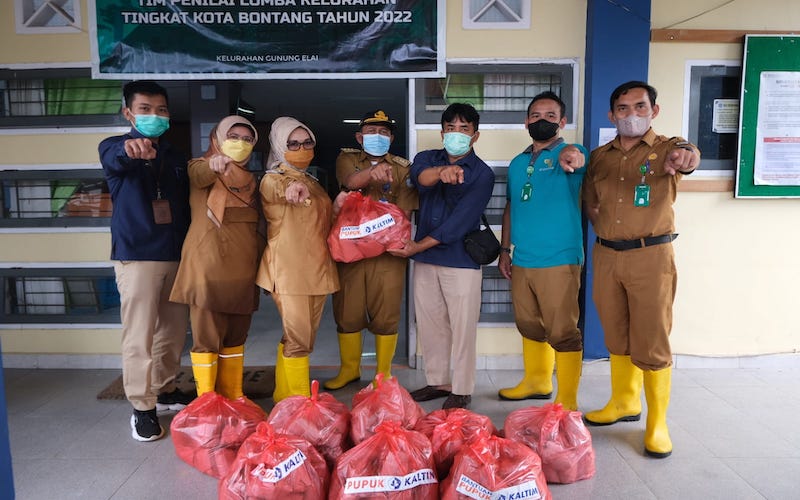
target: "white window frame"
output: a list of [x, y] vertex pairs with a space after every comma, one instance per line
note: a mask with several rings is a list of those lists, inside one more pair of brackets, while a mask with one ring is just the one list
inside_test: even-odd
[[[531, 0], [522, 0], [521, 4], [522, 12], [519, 20], [514, 21], [496, 22], [487, 22], [475, 21], [484, 10], [493, 5], [497, 5], [501, 7], [505, 7], [505, 0], [485, 0], [488, 2], [475, 13], [472, 9], [471, 0], [462, 0], [462, 13], [463, 11], [462, 25], [463, 29], [472, 30], [480, 29], [495, 30], [525, 30], [530, 29], [531, 23]], [[511, 14], [510, 8], [508, 11]]]
[[[16, 34], [72, 33], [81, 32], [81, 19], [80, 0], [38, 0], [42, 3], [37, 7], [37, 0], [14, 0], [16, 27]], [[39, 24], [51, 19], [54, 15], [62, 18], [65, 24], [54, 26], [47, 26]], [[73, 15], [64, 9], [63, 5], [70, 5]]]

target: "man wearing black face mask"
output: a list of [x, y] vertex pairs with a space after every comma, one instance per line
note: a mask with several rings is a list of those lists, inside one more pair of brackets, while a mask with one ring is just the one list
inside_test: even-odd
[[558, 391], [555, 400], [566, 409], [577, 410], [577, 395], [582, 363], [582, 337], [577, 325], [579, 314], [578, 296], [581, 268], [584, 257], [580, 205], [580, 195], [586, 151], [581, 145], [567, 145], [558, 133], [566, 124], [565, 103], [553, 92], [543, 92], [531, 100], [525, 122], [533, 142], [525, 151], [515, 157], [509, 166], [505, 209], [503, 217], [501, 244], [503, 248], [499, 260], [499, 268], [504, 277], [511, 280], [511, 293], [516, 325], [522, 335], [523, 345], [524, 378], [517, 386], [499, 390], [501, 400], [548, 399], [553, 391], [552, 375], [554, 363], [558, 363], [557, 377]]

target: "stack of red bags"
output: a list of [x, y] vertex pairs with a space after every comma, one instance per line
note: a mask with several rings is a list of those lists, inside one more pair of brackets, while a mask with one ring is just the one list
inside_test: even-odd
[[231, 400], [214, 392], [207, 392], [193, 401], [173, 418], [169, 428], [177, 455], [188, 464], [213, 477], [220, 478], [228, 473], [240, 447], [247, 437], [254, 432], [258, 423], [266, 420], [266, 413], [260, 407], [244, 396], [235, 400]]
[[329, 500], [357, 498], [404, 500], [436, 500], [438, 496], [438, 483], [434, 467], [430, 442], [425, 436], [418, 432], [406, 429], [397, 421], [385, 421], [376, 426], [372, 435], [339, 457], [332, 478]]
[[324, 456], [329, 466], [333, 467], [335, 460], [349, 447], [350, 413], [346, 405], [338, 401], [329, 393], [319, 393], [319, 383], [316, 379], [311, 382], [311, 397], [291, 396], [282, 400], [275, 405], [270, 413], [268, 421], [273, 427], [281, 432], [298, 436], [307, 440]]
[[356, 191], [347, 195], [329, 235], [327, 241], [333, 259], [340, 262], [352, 262], [380, 255], [388, 248], [401, 248], [406, 240], [410, 239], [411, 225], [403, 210], [391, 203], [384, 201], [377, 201]]
[[434, 460], [439, 478], [443, 478], [447, 476], [457, 453], [465, 446], [481, 438], [487, 438], [498, 433], [490, 418], [462, 408], [435, 410], [419, 420], [415, 426], [415, 430], [424, 434], [431, 440]]
[[548, 488], [538, 455], [526, 445], [495, 436], [478, 439], [467, 445], [456, 455], [450, 474], [441, 484], [441, 499], [446, 500], [485, 498], [501, 498], [552, 499], [551, 493]]
[[504, 424], [504, 431], [506, 438], [523, 443], [538, 453], [541, 458], [544, 472], [548, 482], [565, 484], [592, 477], [595, 473], [595, 454], [593, 449], [591, 435], [583, 422], [581, 412], [564, 410], [561, 405], [549, 403], [541, 407], [522, 408], [509, 413]]
[[325, 460], [309, 442], [302, 438], [288, 434], [278, 433], [266, 422], [260, 422], [256, 432], [250, 435], [241, 446], [229, 473], [220, 481], [218, 491], [220, 499], [229, 500], [260, 499], [300, 500], [305, 499], [325, 499], [328, 492], [329, 473]]
[[354, 444], [358, 444], [373, 434], [376, 426], [380, 423], [386, 421], [392, 421], [399, 422], [405, 429], [413, 429], [418, 420], [424, 416], [424, 411], [420, 405], [413, 400], [407, 390], [400, 385], [395, 377], [384, 379], [383, 373], [379, 373], [376, 377], [374, 383], [367, 386], [354, 395], [352, 402], [351, 419], [351, 437]]

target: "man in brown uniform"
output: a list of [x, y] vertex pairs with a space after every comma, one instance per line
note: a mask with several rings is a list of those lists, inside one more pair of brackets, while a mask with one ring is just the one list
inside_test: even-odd
[[669, 138], [656, 134], [649, 125], [659, 112], [655, 89], [644, 82], [632, 81], [619, 86], [611, 95], [609, 117], [619, 133], [613, 141], [592, 151], [583, 187], [584, 208], [598, 236], [593, 250], [594, 286], [593, 297], [604, 331], [606, 345], [610, 353], [611, 377], [611, 399], [603, 409], [586, 413], [585, 420], [591, 425], [608, 425], [621, 421], [638, 421], [641, 413], [640, 393], [643, 379], [648, 410], [645, 438], [645, 452], [652, 457], [663, 458], [671, 455], [672, 445], [666, 424], [666, 414], [670, 393], [672, 356], [669, 341], [677, 276], [671, 242], [676, 238], [672, 205], [676, 199], [677, 185], [683, 175], [693, 172], [700, 163], [700, 151], [680, 137]]
[[[337, 327], [341, 364], [338, 375], [323, 384], [326, 389], [336, 390], [360, 379], [360, 366], [362, 350], [361, 330], [366, 328], [375, 335], [377, 373], [390, 376], [391, 363], [395, 352], [407, 263], [407, 259], [385, 253], [376, 257], [350, 263], [337, 263], [341, 289], [333, 297], [333, 310]], [[365, 114], [355, 137], [363, 149], [343, 148], [335, 163], [338, 183], [344, 190], [358, 190], [376, 200], [385, 200], [398, 206], [408, 215], [418, 206], [417, 192], [409, 183], [410, 162], [404, 158], [388, 153], [389, 147], [393, 139], [394, 123], [381, 109]]]

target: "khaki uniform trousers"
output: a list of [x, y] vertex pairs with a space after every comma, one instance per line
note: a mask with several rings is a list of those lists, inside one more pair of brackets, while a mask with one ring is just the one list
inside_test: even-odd
[[366, 328], [374, 334], [383, 335], [397, 334], [401, 315], [401, 307], [405, 282], [405, 271], [407, 267], [407, 259], [393, 256], [389, 254], [383, 254], [376, 257], [351, 263], [337, 263], [341, 289], [333, 295], [333, 310], [338, 333], [351, 333], [358, 332]]
[[173, 382], [180, 365], [180, 356], [186, 340], [188, 324], [188, 307], [184, 304], [170, 302], [169, 297], [178, 268], [178, 262], [144, 261], [118, 261], [114, 264], [117, 286], [121, 299], [123, 383], [126, 396], [136, 410], [145, 411], [155, 408], [157, 395], [162, 392], [171, 392], [175, 387]]
[[190, 310], [193, 343], [192, 352], [205, 352], [218, 353], [222, 347], [236, 347], [244, 344], [247, 338], [253, 314], [235, 314], [211, 311], [197, 306], [191, 305]]
[[480, 315], [482, 273], [480, 269], [455, 268], [415, 262], [413, 284], [417, 329], [424, 359], [427, 384], [433, 386], [452, 385], [452, 393], [460, 395], [472, 395], [475, 386], [477, 325]]
[[557, 352], [573, 352], [582, 350], [582, 335], [577, 326], [580, 312], [578, 298], [580, 283], [581, 265], [562, 265], [543, 268], [528, 268], [512, 265], [511, 294], [516, 326], [524, 338], [539, 342], [548, 342]]
[[283, 328], [283, 354], [285, 358], [309, 356], [313, 350], [316, 336], [327, 297], [327, 295], [286, 295], [273, 292], [271, 294], [282, 320]]
[[672, 323], [672, 310], [677, 284], [677, 275], [672, 244], [669, 243], [619, 252], [596, 243], [593, 250], [593, 298], [604, 332], [606, 346], [612, 355], [630, 355], [633, 364], [644, 370], [659, 370], [672, 366], [672, 356], [669, 340]]

